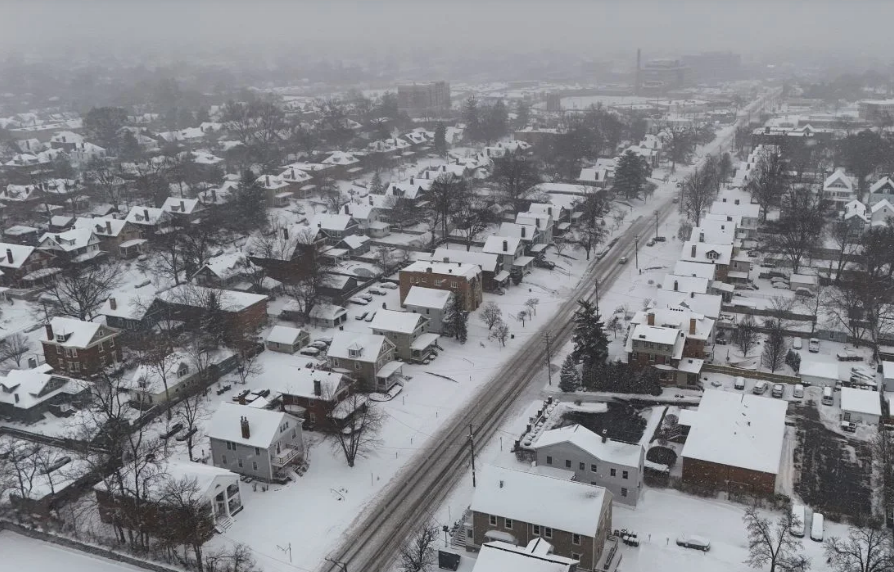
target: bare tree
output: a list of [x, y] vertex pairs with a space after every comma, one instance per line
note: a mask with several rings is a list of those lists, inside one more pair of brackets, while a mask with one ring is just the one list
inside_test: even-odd
[[683, 183], [683, 209], [688, 218], [695, 226], [699, 226], [703, 214], [712, 203], [716, 195], [715, 177], [706, 167], [695, 167]]
[[525, 305], [528, 309], [529, 315], [536, 316], [536, 309], [540, 302], [538, 298], [530, 298], [525, 301]]
[[767, 252], [778, 253], [788, 260], [794, 273], [798, 273], [803, 262], [809, 259], [820, 243], [824, 225], [824, 206], [820, 200], [807, 191], [793, 190], [784, 202], [779, 219], [767, 222], [765, 226], [766, 231], [761, 238], [761, 248]]
[[769, 563], [769, 571], [774, 572], [778, 569], [787, 572], [804, 572], [809, 569], [809, 560], [801, 554], [802, 545], [800, 540], [789, 534], [789, 529], [792, 524], [791, 511], [787, 511], [774, 523], [760, 515], [754, 505], [745, 510], [743, 518], [746, 529], [749, 555], [745, 563], [754, 568], [762, 568]]
[[194, 450], [195, 445], [202, 437], [201, 431], [202, 423], [208, 415], [205, 395], [208, 390], [192, 392], [185, 397], [178, 403], [175, 418], [184, 425], [185, 432], [184, 434], [190, 461], [195, 461]]
[[492, 301], [486, 303], [482, 309], [480, 316], [481, 320], [487, 325], [490, 331], [497, 323], [502, 321], [502, 311], [496, 303]]
[[[214, 525], [207, 508], [207, 500], [200, 490], [196, 478], [184, 477], [178, 481], [172, 478], [165, 479], [158, 497], [159, 504], [163, 507], [164, 525], [156, 528], [163, 546], [174, 548], [181, 546], [192, 549], [196, 568], [199, 572], [204, 571], [204, 561], [203, 546], [214, 534]], [[181, 564], [188, 565], [191, 563], [187, 560]]]
[[517, 320], [522, 322], [522, 326], [524, 327], [526, 321], [529, 317], [527, 310], [521, 310], [516, 314], [516, 318]]
[[585, 251], [588, 261], [594, 248], [603, 241], [607, 233], [603, 216], [608, 212], [608, 203], [598, 194], [591, 194], [579, 203], [582, 214], [575, 229], [572, 233], [577, 246]]
[[428, 521], [409, 539], [401, 546], [399, 555], [400, 567], [403, 572], [427, 572], [437, 563], [437, 552], [436, 547], [439, 531], [437, 526], [433, 521]]
[[757, 343], [760, 336], [753, 318], [747, 314], [738, 324], [736, 329], [737, 343], [742, 352], [744, 357], [747, 357], [749, 353]]
[[508, 152], [506, 156], [494, 160], [493, 179], [498, 187], [501, 199], [505, 203], [510, 204], [515, 214], [525, 211], [536, 186], [541, 179], [536, 163], [528, 158]]
[[16, 332], [0, 340], [0, 362], [4, 362], [11, 359], [15, 364], [17, 368], [21, 367], [22, 360], [29, 352], [31, 348], [30, 341], [25, 335], [20, 332]]
[[250, 547], [245, 544], [239, 543], [231, 546], [216, 550], [205, 556], [204, 572], [259, 572], [260, 570], [255, 561]]
[[788, 346], [785, 336], [784, 329], [780, 321], [771, 319], [765, 321], [764, 326], [769, 329], [764, 345], [764, 350], [762, 356], [762, 362], [765, 367], [769, 368], [773, 373], [783, 365]]
[[[145, 379], [137, 380], [138, 383], [149, 384], [149, 378], [153, 377], [161, 381], [164, 391], [166, 404], [170, 404], [171, 400], [169, 385], [177, 378], [176, 366], [183, 357], [179, 354], [171, 351], [171, 346], [167, 343], [160, 344], [148, 347], [139, 352], [138, 362], [143, 366]], [[168, 406], [166, 413], [169, 422], [172, 418], [172, 409]]]
[[824, 547], [827, 558], [836, 572], [889, 572], [894, 569], [894, 551], [892, 551], [892, 542], [889, 534], [882, 529], [871, 525], [863, 527], [852, 526], [846, 539], [831, 537], [827, 540]]
[[774, 207], [779, 206], [784, 194], [787, 184], [785, 171], [786, 167], [781, 154], [777, 150], [762, 156], [752, 170], [751, 178], [746, 187], [754, 200], [761, 208], [761, 214], [764, 221], [769, 210]]
[[500, 342], [501, 347], [505, 347], [506, 343], [510, 336], [509, 326], [501, 320], [498, 320], [494, 325], [488, 336], [489, 339]]
[[47, 292], [55, 309], [59, 314], [76, 318], [83, 321], [90, 321], [95, 317], [96, 313], [111, 293], [120, 283], [122, 270], [119, 264], [115, 262], [104, 264], [99, 264], [83, 268], [78, 266], [69, 266], [56, 276], [55, 280], [48, 288]]
[[251, 335], [246, 335], [232, 344], [237, 352], [239, 358], [235, 370], [241, 383], [245, 385], [248, 379], [260, 375], [263, 371], [263, 364], [258, 360], [262, 349]]
[[339, 403], [350, 411], [354, 411], [344, 419], [338, 420], [333, 418], [334, 430], [329, 433], [334, 448], [342, 450], [349, 467], [353, 467], [358, 457], [364, 457], [372, 452], [382, 444], [380, 433], [383, 423], [385, 414], [363, 396], [353, 393]]
[[467, 247], [467, 251], [471, 249], [472, 243], [485, 231], [493, 224], [497, 221], [497, 217], [487, 204], [476, 197], [470, 196], [466, 200], [462, 200], [455, 210], [452, 216], [456, 231], [462, 236]]
[[835, 244], [838, 249], [837, 260], [835, 259], [834, 278], [832, 274], [832, 266], [830, 262], [830, 277], [836, 284], [839, 282], [842, 272], [845, 268], [849, 258], [859, 253], [859, 238], [850, 222], [842, 218], [836, 220], [829, 225], [828, 232], [829, 236]]
[[146, 263], [141, 264], [141, 268], [145, 273], [154, 275], [174, 284], [178, 285], [185, 281], [185, 274], [187, 263], [176, 232], [156, 234], [150, 239], [154, 249], [150, 259]]

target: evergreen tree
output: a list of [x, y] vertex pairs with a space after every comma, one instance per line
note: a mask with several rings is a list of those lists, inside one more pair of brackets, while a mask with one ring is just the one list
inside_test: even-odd
[[251, 170], [245, 170], [242, 175], [238, 186], [235, 190], [233, 200], [227, 205], [232, 207], [234, 216], [228, 217], [231, 223], [237, 230], [248, 231], [263, 227], [267, 224], [267, 216], [265, 196], [264, 192]]
[[371, 180], [369, 187], [369, 193], [377, 195], [385, 195], [385, 187], [378, 172], [375, 172]]
[[604, 330], [603, 324], [597, 312], [593, 303], [587, 300], [579, 300], [579, 307], [574, 318], [574, 327], [572, 340], [574, 345], [574, 349], [571, 355], [576, 363], [582, 363], [585, 372], [592, 367], [606, 362], [608, 358], [608, 338]]
[[435, 153], [442, 157], [447, 155], [446, 127], [443, 122], [437, 122], [434, 133], [434, 140], [433, 144]]
[[499, 139], [508, 133], [508, 111], [502, 100], [499, 100], [487, 109], [483, 127], [483, 138], [488, 143]]
[[578, 371], [573, 357], [570, 353], [564, 361], [561, 369], [560, 376], [559, 389], [566, 393], [575, 392], [580, 385], [581, 379], [579, 371]]
[[647, 181], [647, 171], [641, 158], [636, 155], [631, 151], [628, 151], [620, 157], [616, 170], [613, 190], [618, 195], [622, 196], [628, 200], [638, 198], [642, 193]]
[[530, 105], [527, 101], [520, 100], [516, 105], [516, 111], [515, 126], [519, 129], [524, 129], [528, 124], [530, 120]]
[[443, 319], [443, 331], [444, 335], [454, 337], [458, 341], [463, 344], [467, 341], [467, 325], [469, 313], [463, 309], [462, 301], [455, 295], [448, 300]]
[[465, 125], [465, 138], [473, 142], [483, 141], [482, 124], [477, 100], [474, 95], [468, 98], [464, 104], [462, 114], [462, 118]]

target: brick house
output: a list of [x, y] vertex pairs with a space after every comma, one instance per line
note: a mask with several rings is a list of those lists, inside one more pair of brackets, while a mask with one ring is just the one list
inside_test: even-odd
[[715, 321], [700, 314], [696, 314], [681, 307], [657, 308], [638, 312], [631, 321], [625, 346], [628, 363], [638, 368], [653, 367], [659, 370], [659, 378], [661, 382], [673, 385], [695, 385], [698, 381], [698, 376], [705, 358], [705, 347], [713, 341]]
[[52, 281], [53, 276], [60, 270], [53, 267], [54, 257], [49, 251], [36, 249], [35, 247], [6, 243], [0, 243], [0, 270], [3, 274], [2, 279], [4, 285], [15, 288], [28, 288], [45, 284]]
[[150, 311], [166, 318], [184, 322], [187, 329], [195, 329], [201, 327], [210, 303], [215, 296], [220, 309], [224, 316], [223, 332], [224, 336], [238, 336], [246, 332], [256, 331], [266, 323], [268, 297], [263, 295], [209, 288], [188, 284], [182, 284], [158, 293]]
[[481, 268], [477, 265], [468, 263], [456, 262], [418, 261], [401, 270], [399, 274], [399, 288], [401, 304], [403, 304], [412, 286], [452, 291], [465, 310], [470, 311], [476, 310], [482, 302], [483, 294]]
[[355, 399], [349, 399], [354, 392], [354, 382], [344, 374], [337, 372], [329, 372], [306, 368], [290, 368], [288, 378], [281, 381], [278, 390], [281, 394], [282, 407], [285, 412], [301, 414], [309, 427], [327, 430], [335, 428], [337, 424], [353, 413], [352, 407], [365, 405], [365, 397], [359, 396]]
[[55, 371], [66, 372], [75, 377], [88, 378], [98, 374], [107, 366], [120, 362], [122, 358], [121, 345], [117, 343], [118, 331], [98, 323], [86, 322], [71, 318], [55, 317], [45, 327], [45, 335], [40, 339], [46, 361]]
[[564, 478], [491, 466], [486, 466], [481, 470], [465, 525], [467, 550], [475, 550], [490, 541], [501, 541], [525, 547], [533, 540], [541, 538], [553, 546], [554, 554], [579, 561], [582, 569], [610, 569], [617, 554], [617, 541], [609, 539], [612, 528], [612, 493], [605, 488], [573, 481], [569, 472]]
[[703, 394], [697, 410], [683, 410], [680, 417], [680, 424], [690, 428], [682, 451], [682, 477], [683, 483], [719, 490], [735, 491], [755, 495], [772, 495], [775, 491], [775, 482], [781, 468], [787, 401], [768, 398], [747, 393], [743, 394], [707, 389]]

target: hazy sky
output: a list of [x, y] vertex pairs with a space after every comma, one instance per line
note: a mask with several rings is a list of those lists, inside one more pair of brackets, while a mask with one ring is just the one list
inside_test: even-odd
[[268, 45], [283, 42], [320, 49], [387, 50], [396, 47], [411, 51], [421, 46], [453, 47], [459, 51], [500, 48], [525, 52], [547, 48], [580, 50], [589, 56], [600, 50], [629, 50], [636, 47], [672, 53], [714, 49], [731, 49], [747, 53], [764, 53], [782, 49], [819, 50], [843, 49], [888, 57], [894, 44], [889, 24], [894, 20], [894, 0], [810, 0], [573, 0], [371, 0], [365, 1], [327, 0], [0, 0], [0, 49], [36, 50], [43, 44], [107, 45], [114, 50], [160, 46], [167, 49], [189, 43], [209, 46], [232, 44]]

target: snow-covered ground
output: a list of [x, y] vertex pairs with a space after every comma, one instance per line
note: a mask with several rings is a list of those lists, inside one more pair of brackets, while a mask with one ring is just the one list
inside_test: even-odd
[[93, 556], [83, 552], [69, 549], [53, 544], [44, 542], [7, 531], [0, 532], [0, 554], [3, 562], [2, 569], [10, 571], [27, 572], [45, 572], [54, 571], [77, 572], [144, 572], [143, 568], [133, 566]]

